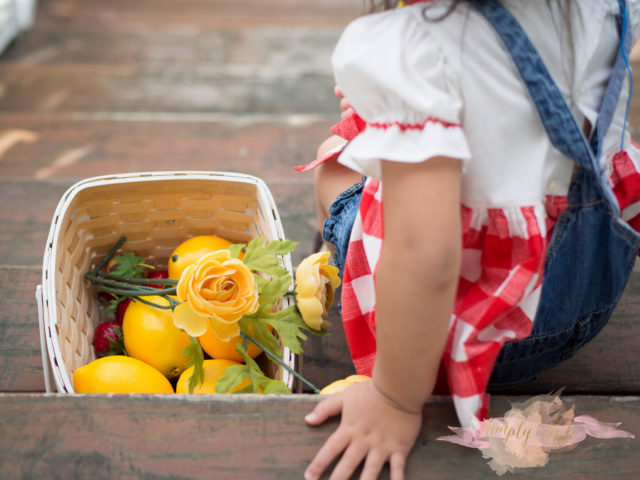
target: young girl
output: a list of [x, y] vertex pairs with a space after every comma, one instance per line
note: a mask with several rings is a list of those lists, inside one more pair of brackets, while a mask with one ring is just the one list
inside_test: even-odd
[[[336, 263], [344, 274], [341, 311], [351, 354], [358, 373], [372, 375], [372, 381], [359, 383], [319, 403], [305, 420], [314, 426], [341, 412], [341, 423], [307, 468], [305, 479], [317, 478], [338, 457], [331, 479], [348, 478], [363, 460], [362, 478], [375, 478], [388, 461], [392, 479], [403, 478], [405, 461], [420, 430], [423, 406], [432, 393], [441, 361], [445, 366], [456, 411], [462, 427], [473, 427], [487, 415], [489, 386], [506, 386], [532, 377], [569, 356], [599, 331], [614, 308], [637, 254], [638, 238], [630, 229], [640, 222], [640, 156], [625, 131], [630, 78], [618, 74], [627, 56], [621, 53], [621, 36], [629, 49], [630, 29], [635, 34], [640, 14], [639, 1], [604, 0], [593, 2], [502, 0], [506, 15], [495, 1], [473, 2], [415, 1], [403, 7], [362, 17], [348, 26], [334, 51], [333, 64], [345, 118], [333, 131], [349, 142], [332, 138], [322, 147], [316, 173], [316, 196], [325, 240], [336, 245]], [[629, 243], [594, 256], [553, 242], [584, 220], [570, 221], [574, 212], [607, 207], [609, 199], [614, 205], [604, 218], [617, 217], [610, 236]], [[521, 26], [544, 61], [571, 120], [560, 115], [547, 90], [524, 84], [525, 75], [545, 84], [543, 70], [509, 28], [503, 38], [493, 20], [507, 24], [510, 16]], [[577, 270], [583, 263], [598, 273], [600, 256], [624, 267], [624, 272], [593, 288], [594, 277]], [[513, 61], [510, 42], [526, 55], [517, 67]], [[577, 137], [563, 138], [571, 122], [579, 124]], [[585, 144], [582, 134], [591, 139], [592, 152], [573, 153]], [[591, 223], [586, 230], [607, 237], [601, 224]], [[565, 302], [544, 300], [569, 288]], [[599, 159], [588, 166], [596, 173], [585, 172], [583, 157]], [[567, 257], [577, 260], [578, 267], [560, 268]], [[608, 296], [606, 309], [590, 299]], [[582, 304], [599, 312], [583, 313]], [[609, 198], [592, 201], [591, 194]]]

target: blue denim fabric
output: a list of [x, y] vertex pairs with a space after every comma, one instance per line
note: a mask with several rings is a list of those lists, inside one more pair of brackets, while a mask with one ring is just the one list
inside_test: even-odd
[[330, 217], [325, 222], [323, 226], [323, 239], [335, 245], [334, 263], [339, 269], [340, 278], [343, 278], [346, 255], [352, 228], [358, 211], [362, 192], [366, 178], [363, 178], [361, 182], [355, 184], [345, 191], [338, 195], [336, 199], [330, 207]]
[[[555, 147], [576, 163], [577, 167], [569, 191], [569, 208], [558, 220], [548, 247], [540, 302], [531, 335], [526, 339], [504, 343], [489, 381], [489, 389], [514, 385], [535, 377], [543, 371], [572, 356], [582, 346], [595, 337], [608, 321], [629, 279], [640, 244], [640, 236], [619, 218], [619, 207], [598, 159], [601, 152], [601, 141], [611, 122], [626, 71], [623, 56], [619, 55], [607, 89], [596, 127], [590, 143], [586, 140], [561, 94], [532, 45], [511, 14], [497, 2], [472, 2], [494, 27], [504, 46], [510, 53], [535, 105], [545, 129]], [[630, 44], [630, 29], [624, 27], [625, 18], [618, 16], [618, 27], [624, 33], [623, 46], [628, 53]]]

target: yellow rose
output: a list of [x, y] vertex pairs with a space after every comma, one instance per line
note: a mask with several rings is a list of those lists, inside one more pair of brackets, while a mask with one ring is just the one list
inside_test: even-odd
[[182, 303], [174, 309], [174, 324], [188, 333], [191, 337], [197, 337], [206, 333], [208, 321], [214, 333], [222, 340], [227, 340], [239, 334], [239, 327], [237, 323], [243, 316], [255, 313], [258, 308], [258, 290], [251, 270], [239, 259], [231, 258], [229, 250], [224, 249], [206, 254], [199, 258], [197, 262], [186, 267], [182, 274], [177, 287], [178, 300]]
[[334, 293], [341, 283], [338, 273], [338, 268], [327, 264], [330, 252], [326, 251], [314, 254], [308, 257], [301, 262], [296, 271], [296, 298], [297, 306], [306, 324], [313, 329], [320, 330], [327, 326], [326, 318], [334, 297]]

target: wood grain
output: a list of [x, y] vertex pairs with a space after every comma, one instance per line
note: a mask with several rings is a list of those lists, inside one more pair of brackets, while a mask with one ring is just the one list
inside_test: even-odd
[[40, 343], [38, 317], [35, 299], [35, 286], [41, 283], [41, 269], [36, 267], [10, 267], [2, 266], [0, 272], [0, 392], [15, 391], [23, 392], [36, 391], [44, 391], [44, 383]]
[[[282, 123], [273, 118], [245, 124], [235, 122], [174, 119], [169, 121], [133, 120], [71, 120], [58, 115], [16, 114], [0, 113], [0, 141], [6, 137], [11, 143], [0, 157], [0, 170], [3, 178], [38, 180], [65, 179], [71, 181], [98, 175], [144, 171], [177, 170], [208, 170], [233, 171], [256, 175], [268, 182], [281, 182], [310, 183], [313, 177], [311, 173], [303, 174], [293, 170], [294, 166], [307, 163], [314, 158], [317, 147], [328, 135], [333, 121], [314, 121], [297, 125]], [[50, 168], [56, 160], [78, 149], [85, 150], [84, 154], [69, 164], [59, 164]], [[18, 141], [14, 131], [32, 132], [37, 138], [30, 142]], [[311, 191], [304, 194], [313, 200]]]
[[[640, 365], [636, 361], [640, 330], [637, 312], [640, 272], [635, 272], [631, 283], [611, 321], [597, 337], [572, 358], [545, 372], [536, 380], [502, 392], [527, 394], [544, 393], [566, 386], [565, 393], [627, 393], [640, 391]], [[38, 319], [34, 294], [36, 286], [41, 282], [41, 267], [5, 267], [0, 267], [0, 291], [4, 293], [0, 298], [0, 392], [14, 391], [23, 392], [44, 391], [40, 350]], [[304, 345], [303, 373], [314, 385], [322, 387], [335, 380], [354, 373], [340, 318], [334, 306], [329, 317], [331, 335], [320, 337], [312, 335]]]
[[[145, 478], [288, 479], [301, 478], [306, 465], [337, 424], [335, 420], [322, 427], [307, 427], [302, 417], [313, 408], [319, 397], [306, 395], [260, 397], [256, 396], [81, 396], [0, 394], [0, 467], [4, 478]], [[430, 401], [425, 408], [422, 432], [407, 464], [407, 478], [465, 478], [492, 479], [496, 477], [478, 451], [435, 439], [450, 433], [446, 426], [458, 425], [450, 399], [438, 397]], [[588, 438], [570, 452], [551, 453], [549, 463], [543, 467], [517, 472], [523, 478], [566, 478], [576, 476], [589, 479], [610, 478], [633, 478], [640, 474], [640, 456], [635, 455], [637, 439], [603, 439]], [[625, 399], [606, 397], [564, 397], [565, 402], [574, 403], [576, 415], [590, 415], [604, 422], [622, 422], [621, 429], [640, 432], [640, 400], [637, 396]], [[493, 397], [490, 416], [502, 417], [514, 401], [524, 401], [527, 397]], [[389, 478], [387, 470], [380, 478]]]

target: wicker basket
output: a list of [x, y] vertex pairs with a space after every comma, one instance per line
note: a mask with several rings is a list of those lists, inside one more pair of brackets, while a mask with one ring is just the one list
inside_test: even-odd
[[[110, 249], [122, 235], [127, 237], [125, 248], [145, 258], [152, 265], [165, 266], [172, 251], [181, 242], [194, 235], [215, 234], [236, 243], [245, 243], [256, 236], [264, 235], [267, 240], [285, 239], [277, 209], [270, 192], [262, 180], [248, 175], [222, 172], [154, 172], [96, 177], [75, 183], [63, 196], [54, 214], [44, 255], [42, 284], [37, 291], [46, 390], [73, 393], [72, 375], [75, 369], [96, 359], [92, 342], [95, 327], [105, 319], [94, 289], [84, 276]], [[263, 366], [270, 377], [281, 379], [291, 388], [295, 379], [290, 373], [263, 358]], [[285, 362], [295, 370], [298, 358], [285, 347], [283, 351]], [[285, 256], [283, 265], [291, 272], [291, 257]]]

